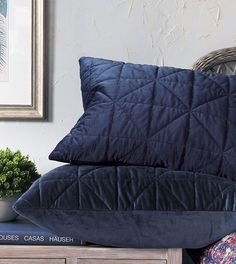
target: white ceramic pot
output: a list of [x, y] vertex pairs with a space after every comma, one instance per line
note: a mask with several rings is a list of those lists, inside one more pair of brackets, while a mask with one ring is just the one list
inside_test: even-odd
[[15, 220], [15, 219], [18, 215], [12, 208], [12, 206], [15, 202], [20, 196], [20, 194], [18, 194], [11, 197], [4, 197], [0, 198], [0, 222], [4, 222], [11, 221]]

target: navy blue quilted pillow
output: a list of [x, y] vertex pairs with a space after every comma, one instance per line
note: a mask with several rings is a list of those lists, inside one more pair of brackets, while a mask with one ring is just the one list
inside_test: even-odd
[[172, 247], [183, 248], [197, 248], [205, 246], [236, 230], [236, 204], [234, 198], [236, 194], [236, 183], [230, 180], [211, 175], [187, 172], [176, 171], [160, 168], [137, 166], [86, 166], [66, 165], [53, 170], [36, 181], [32, 186], [16, 203], [14, 207], [17, 212], [39, 225], [60, 236], [69, 236], [93, 243], [111, 246], [127, 247], [168, 248]]
[[158, 166], [179, 170], [209, 173], [234, 179], [236, 170], [236, 76], [225, 76], [208, 72], [206, 73], [167, 67], [160, 67], [148, 65], [139, 65], [85, 57], [80, 60], [82, 89], [83, 93], [85, 112], [71, 131], [56, 147], [49, 157], [54, 160], [79, 164], [84, 163], [123, 164]]

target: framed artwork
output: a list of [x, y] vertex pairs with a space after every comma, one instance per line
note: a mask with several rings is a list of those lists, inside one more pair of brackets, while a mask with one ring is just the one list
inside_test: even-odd
[[44, 112], [44, 25], [44, 0], [0, 0], [0, 119], [41, 119], [45, 117]]

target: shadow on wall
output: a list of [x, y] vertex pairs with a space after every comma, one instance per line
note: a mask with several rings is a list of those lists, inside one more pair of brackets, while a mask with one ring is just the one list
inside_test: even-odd
[[55, 33], [55, 27], [54, 23], [55, 19], [55, 9], [56, 1], [46, 1], [45, 4], [45, 76], [46, 104], [46, 115], [48, 123], [53, 121], [53, 88], [54, 78], [53, 74], [54, 70], [54, 57], [55, 37], [54, 39]]

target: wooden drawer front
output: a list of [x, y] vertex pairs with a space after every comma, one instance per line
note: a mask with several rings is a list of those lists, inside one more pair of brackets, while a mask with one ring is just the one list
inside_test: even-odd
[[65, 259], [0, 259], [0, 264], [66, 264]]
[[78, 259], [78, 264], [165, 264], [167, 263], [166, 260], [127, 260], [123, 259], [117, 260], [113, 260], [95, 259]]

